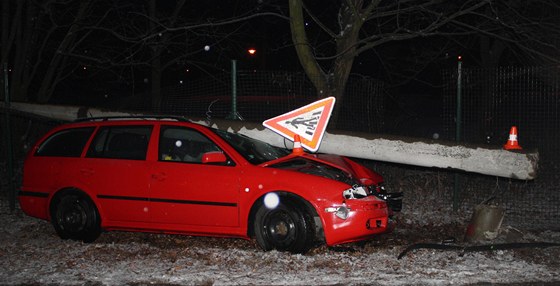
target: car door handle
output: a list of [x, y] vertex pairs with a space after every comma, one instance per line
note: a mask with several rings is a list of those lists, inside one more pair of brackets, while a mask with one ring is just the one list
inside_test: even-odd
[[167, 176], [165, 173], [155, 173], [151, 175], [152, 178], [156, 180], [161, 181], [165, 180]]
[[90, 168], [82, 168], [81, 170], [80, 168], [80, 173], [87, 176], [90, 176], [94, 174], [94, 170]]

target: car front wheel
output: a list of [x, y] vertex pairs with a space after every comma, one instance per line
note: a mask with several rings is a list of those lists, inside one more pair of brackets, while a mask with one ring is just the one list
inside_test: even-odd
[[312, 217], [302, 208], [288, 201], [286, 202], [280, 202], [278, 206], [272, 209], [267, 208], [265, 205], [261, 205], [256, 213], [254, 224], [255, 235], [257, 242], [262, 249], [266, 251], [274, 249], [281, 251], [289, 251], [293, 253], [304, 253], [311, 248], [314, 238], [314, 229]]
[[52, 223], [57, 233], [61, 238], [65, 239], [80, 240], [86, 242], [92, 242], [99, 237], [101, 232], [100, 221], [100, 217], [97, 209], [91, 200], [84, 195], [76, 193], [71, 193], [69, 194], [64, 194], [53, 202], [53, 207], [51, 210], [51, 217]]

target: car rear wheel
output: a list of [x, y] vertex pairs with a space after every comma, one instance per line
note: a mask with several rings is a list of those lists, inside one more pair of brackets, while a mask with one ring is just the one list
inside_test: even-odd
[[314, 238], [314, 233], [313, 218], [302, 208], [288, 201], [286, 202], [280, 202], [278, 206], [272, 209], [267, 208], [265, 205], [261, 205], [256, 213], [254, 223], [255, 236], [258, 244], [263, 250], [268, 251], [274, 249], [281, 251], [289, 251], [293, 253], [304, 253], [311, 248]]
[[51, 210], [51, 221], [58, 235], [63, 239], [67, 239], [78, 240], [86, 242], [92, 242], [99, 237], [101, 232], [100, 221], [100, 217], [97, 209], [91, 200], [84, 195], [77, 193], [64, 194], [53, 202], [53, 207]]

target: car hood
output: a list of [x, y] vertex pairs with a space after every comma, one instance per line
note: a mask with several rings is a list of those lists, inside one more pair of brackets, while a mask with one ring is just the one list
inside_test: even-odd
[[360, 184], [356, 174], [352, 168], [342, 156], [326, 154], [305, 154], [303, 155], [290, 155], [262, 164], [266, 167], [276, 168], [295, 171], [307, 174], [319, 176], [345, 183], [351, 185]]

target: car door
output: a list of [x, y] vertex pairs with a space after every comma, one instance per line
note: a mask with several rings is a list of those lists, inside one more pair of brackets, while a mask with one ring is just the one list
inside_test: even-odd
[[239, 173], [238, 169], [229, 158], [225, 162], [215, 163], [202, 163], [202, 156], [207, 152], [223, 152], [212, 140], [201, 132], [189, 127], [174, 125], [162, 125], [159, 134], [158, 160], [153, 165], [151, 172], [150, 195], [150, 214], [153, 224], [161, 224], [163, 228], [175, 225], [174, 228], [183, 229], [189, 229], [189, 226], [231, 227], [239, 225], [238, 203], [239, 191]]
[[148, 223], [148, 186], [149, 182], [148, 167], [146, 160], [148, 145], [153, 126], [149, 125], [135, 126], [122, 125], [118, 126], [101, 126], [93, 139], [79, 170], [80, 174], [88, 185], [95, 193], [105, 220], [115, 222], [141, 222]]

